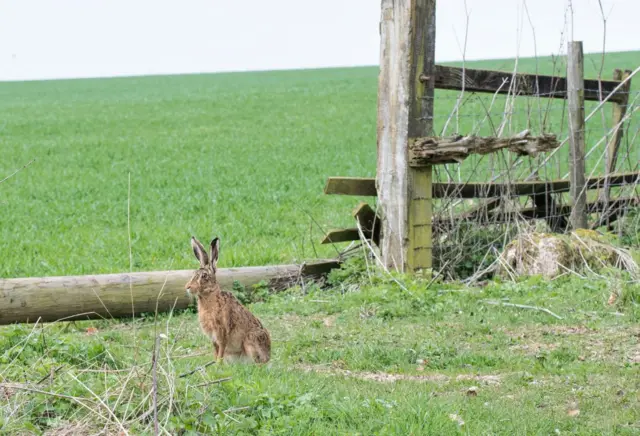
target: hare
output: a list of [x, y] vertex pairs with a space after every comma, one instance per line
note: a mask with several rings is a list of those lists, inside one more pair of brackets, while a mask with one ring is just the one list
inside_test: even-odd
[[212, 339], [216, 360], [223, 361], [226, 357], [234, 359], [250, 359], [257, 363], [267, 363], [270, 358], [271, 341], [269, 332], [255, 316], [240, 303], [232, 293], [226, 291], [222, 291], [216, 279], [216, 274], [219, 251], [219, 238], [212, 239], [209, 256], [203, 246], [196, 238], [192, 236], [191, 244], [196, 257], [200, 263], [200, 267], [185, 286], [187, 292], [197, 298], [199, 323], [203, 332]]

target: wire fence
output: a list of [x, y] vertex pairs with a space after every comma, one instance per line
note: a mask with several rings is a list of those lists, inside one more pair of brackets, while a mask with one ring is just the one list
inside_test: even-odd
[[[434, 203], [433, 240], [434, 267], [450, 278], [458, 279], [472, 276], [494, 261], [499, 252], [521, 231], [562, 232], [568, 231], [572, 206], [568, 180], [570, 167], [568, 106], [565, 98], [544, 98], [550, 95], [556, 97], [567, 94], [558, 92], [528, 97], [436, 90], [434, 98], [434, 134], [441, 136], [466, 135], [508, 137], [528, 129], [534, 135], [555, 134], [561, 145], [552, 152], [533, 157], [517, 156], [504, 149], [492, 154], [471, 156], [462, 163], [434, 166], [433, 184], [450, 184], [446, 191]], [[640, 171], [640, 123], [637, 116], [640, 102], [640, 91], [633, 90], [622, 93], [629, 99], [622, 122], [614, 123], [612, 103], [585, 102], [587, 118], [584, 131], [586, 149], [586, 176], [590, 181], [586, 195], [590, 228], [615, 232], [625, 243], [638, 244], [640, 227], [640, 178], [632, 174]], [[607, 151], [618, 130], [622, 132], [616, 163], [611, 173], [627, 173], [624, 179], [609, 178], [607, 168], [611, 158]], [[527, 194], [526, 182], [538, 182]], [[472, 195], [467, 195], [471, 183], [477, 191]], [[596, 88], [584, 91], [600, 92]]]

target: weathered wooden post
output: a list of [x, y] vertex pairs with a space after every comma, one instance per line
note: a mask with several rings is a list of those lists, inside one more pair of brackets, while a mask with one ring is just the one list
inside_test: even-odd
[[434, 86], [435, 82], [435, 0], [382, 0], [382, 7], [380, 31], [381, 39], [380, 71], [379, 76], [377, 149], [378, 155], [376, 184], [382, 215], [382, 251], [383, 261], [388, 267], [411, 273], [432, 267], [432, 170], [430, 166], [416, 168], [409, 166], [409, 144], [413, 139], [432, 135]]
[[[623, 127], [621, 124], [615, 131], [613, 137], [607, 146], [606, 159], [606, 171], [607, 175], [615, 173], [619, 148], [623, 135]], [[631, 80], [628, 80], [621, 88], [620, 93], [622, 96], [622, 102], [614, 102], [613, 107], [612, 123], [614, 127], [622, 121], [626, 114], [630, 89], [631, 85]], [[617, 81], [627, 80], [631, 74], [631, 70], [626, 70], [623, 72], [616, 68], [613, 75], [613, 79]]]
[[570, 145], [571, 152], [570, 165], [570, 191], [573, 203], [570, 219], [571, 227], [575, 229], [587, 227], [585, 176], [585, 153], [584, 130], [585, 121], [584, 106], [584, 65], [583, 46], [581, 41], [571, 41], [568, 48], [567, 65], [567, 87], [569, 111]]
[[[605, 180], [604, 187], [600, 193], [600, 199], [605, 205], [609, 204], [610, 196], [610, 183], [609, 178], [611, 174], [615, 173], [620, 145], [622, 140], [624, 129], [623, 124], [616, 128], [614, 127], [621, 123], [626, 114], [630, 89], [632, 81], [628, 80], [621, 89], [622, 102], [613, 102], [613, 109], [612, 124], [615, 129], [613, 136], [607, 145], [605, 160]], [[613, 80], [620, 81], [628, 79], [631, 74], [630, 70], [623, 71], [616, 69], [613, 75]], [[602, 224], [609, 224], [609, 214], [605, 214], [606, 220]]]

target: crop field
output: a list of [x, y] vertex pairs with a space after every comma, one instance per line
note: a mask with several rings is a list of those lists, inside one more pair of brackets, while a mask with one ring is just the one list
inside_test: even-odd
[[[318, 246], [324, 231], [352, 223], [350, 212], [359, 199], [323, 195], [323, 189], [327, 176], [375, 177], [377, 68], [323, 70], [14, 83], [0, 83], [0, 174], [8, 174], [34, 159], [34, 164], [0, 186], [0, 277], [12, 277], [123, 272], [129, 270], [129, 223], [133, 271], [179, 269], [193, 267], [188, 242], [192, 233], [203, 239], [220, 236], [225, 253], [221, 267], [286, 263], [336, 254], [332, 246]], [[511, 124], [504, 131], [516, 133], [530, 126], [535, 133], [542, 126], [561, 137], [567, 133], [564, 100], [518, 98]], [[490, 107], [491, 120], [484, 120], [492, 95], [466, 101], [461, 108], [458, 127], [452, 119], [447, 132], [491, 134], [505, 111], [503, 98]], [[602, 75], [610, 79], [613, 68], [634, 69], [640, 62], [640, 52], [607, 54]], [[437, 91], [435, 128], [442, 129], [456, 103], [457, 92]], [[519, 71], [554, 73], [552, 59], [519, 60]], [[588, 125], [587, 142], [593, 145], [609, 126], [599, 113]], [[470, 62], [469, 67], [511, 70], [514, 61]], [[601, 67], [600, 55], [586, 56], [586, 77], [596, 77]], [[566, 157], [552, 161], [547, 177], [562, 177], [567, 167]], [[636, 146], [629, 157], [621, 158], [620, 170], [634, 169], [640, 157]], [[487, 172], [477, 171], [464, 177], [487, 182]], [[593, 153], [591, 166], [596, 165], [602, 153]], [[632, 134], [639, 126], [636, 116], [629, 130]], [[563, 75], [563, 67], [559, 61], [554, 71]], [[604, 117], [610, 117], [611, 107], [605, 107]], [[489, 158], [484, 158], [481, 168], [488, 168]], [[471, 158], [463, 169], [476, 164]]]
[[[358, 256], [330, 275], [325, 286], [309, 283], [272, 295], [263, 287], [232, 289], [272, 333], [272, 359], [267, 365], [213, 364], [212, 346], [200, 331], [194, 308], [166, 314], [143, 314], [129, 319], [0, 326], [0, 435], [34, 435], [153, 434], [156, 426], [161, 434], [309, 434], [324, 435], [523, 434], [638, 435], [640, 426], [640, 284], [621, 271], [568, 274], [549, 282], [534, 276], [517, 282], [494, 280], [474, 286], [393, 275], [371, 267], [372, 261]], [[0, 185], [0, 278], [196, 268], [197, 264], [188, 241], [192, 234], [203, 240], [221, 236], [220, 267], [276, 264], [336, 255], [333, 247], [319, 245], [323, 230], [352, 224], [350, 212], [360, 198], [323, 195], [327, 176], [375, 176], [377, 68], [340, 69], [15, 83], [0, 83], [0, 180], [35, 159], [33, 163]], [[504, 132], [547, 131], [567, 136], [564, 101], [520, 99]], [[490, 135], [503, 118], [505, 98], [468, 98], [449, 122], [446, 134], [474, 132]], [[613, 68], [632, 69], [640, 65], [640, 52], [607, 54], [603, 68], [599, 55], [586, 56], [586, 76], [610, 78]], [[442, 131], [456, 103], [457, 92], [436, 91], [436, 128]], [[498, 162], [473, 158], [459, 170], [471, 179], [486, 181]], [[610, 106], [587, 125], [587, 147], [596, 143], [609, 127]], [[632, 148], [626, 142], [618, 171], [638, 170], [638, 138]], [[552, 59], [520, 59], [520, 71], [553, 73]], [[549, 177], [562, 177], [567, 168], [566, 148], [547, 167]], [[475, 68], [511, 70], [513, 60], [468, 63]], [[601, 168], [600, 151], [589, 158], [589, 169]], [[628, 139], [640, 126], [637, 115], [630, 122]], [[525, 162], [526, 170], [541, 159]]]

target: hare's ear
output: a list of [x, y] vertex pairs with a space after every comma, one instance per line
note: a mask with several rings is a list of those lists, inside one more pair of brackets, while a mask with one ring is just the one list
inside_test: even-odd
[[217, 263], [219, 255], [219, 250], [220, 242], [219, 238], [215, 237], [211, 242], [211, 266], [214, 272], [217, 268]]
[[192, 236], [191, 240], [191, 244], [195, 255], [199, 261], [202, 269], [208, 265], [209, 261], [206, 251], [204, 247], [196, 238]]

